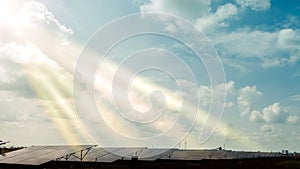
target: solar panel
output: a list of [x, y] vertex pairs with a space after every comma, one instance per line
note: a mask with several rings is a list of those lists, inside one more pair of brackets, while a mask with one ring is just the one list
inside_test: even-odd
[[[133, 156], [137, 156], [138, 160], [153, 161], [158, 159], [181, 160], [191, 160], [214, 159], [222, 159], [245, 158], [272, 157], [277, 157], [282, 155], [279, 153], [251, 152], [234, 151], [224, 150], [189, 150], [167, 149], [148, 149], [143, 147], [123, 148], [119, 147], [113, 148], [106, 148], [94, 147], [90, 145], [84, 145], [80, 146], [34, 146], [19, 150], [8, 153], [4, 156], [0, 157], [0, 163], [14, 164], [33, 165], [38, 165], [54, 160], [84, 161], [105, 162], [109, 163], [113, 162], [117, 160], [131, 160]], [[80, 158], [82, 154], [84, 158]]]
[[[108, 150], [114, 154], [121, 156], [125, 158], [125, 157], [129, 157], [131, 158], [133, 156], [137, 156], [139, 152], [140, 152], [145, 149], [147, 148], [141, 147], [133, 147], [131, 148], [120, 148], [110, 149], [106, 149]], [[111, 151], [112, 150], [114, 151]]]
[[[221, 150], [177, 150], [173, 152], [171, 157], [170, 158], [170, 159], [179, 160], [193, 160], [212, 159], [225, 159], [244, 158], [250, 158], [269, 157], [277, 157], [281, 155], [279, 154], [274, 153], [256, 152], [247, 152], [239, 151]], [[167, 158], [162, 158], [165, 159]]]
[[269, 157], [280, 157], [281, 155], [280, 153], [276, 153], [260, 152], [250, 152], [234, 151], [227, 151], [228, 156], [226, 157], [229, 158], [240, 158], [238, 159], [245, 158], [252, 158]]
[[138, 159], [141, 160], [150, 161], [154, 161], [163, 157], [166, 156], [166, 157], [164, 158], [171, 158], [166, 155], [171, 154], [168, 156], [172, 156], [170, 155], [177, 149], [144, 149], [144, 151], [143, 149], [139, 155], [138, 154]]
[[94, 161], [100, 162], [104, 162], [108, 163], [109, 162], [113, 162], [117, 160], [122, 158], [123, 157], [112, 154], [113, 153], [121, 149], [122, 148], [104, 148], [106, 149], [100, 148], [102, 149], [101, 153], [94, 154], [94, 157], [92, 157], [96, 160]]
[[97, 158], [97, 162], [101, 162], [110, 163], [120, 159], [123, 159], [121, 158], [123, 157], [112, 154], [107, 154], [107, 155]]
[[45, 146], [33, 146], [31, 147], [27, 147], [29, 148], [22, 149], [15, 151], [10, 152], [5, 154], [5, 156], [0, 156], [0, 163], [2, 160], [6, 160], [13, 157], [22, 155], [23, 154], [30, 153], [34, 151], [36, 151], [40, 149], [45, 148]]
[[211, 159], [213, 156], [213, 152], [210, 150], [177, 150], [173, 152], [170, 158], [170, 159], [179, 160], [194, 160]]
[[[110, 154], [111, 153], [102, 148], [99, 148], [93, 147], [84, 158], [83, 161], [87, 161], [92, 162], [99, 161], [99, 158], [103, 157]], [[68, 159], [70, 160], [68, 161], [79, 161], [79, 159], [74, 157], [72, 157]]]
[[27, 158], [30, 158], [31, 154], [33, 154], [47, 147], [45, 146], [32, 146], [34, 147], [30, 147], [23, 149], [11, 152], [6, 154], [6, 156], [5, 156], [0, 159], [0, 163], [17, 164], [18, 161], [22, 161]]
[[226, 159], [228, 155], [227, 151], [223, 150], [211, 150], [211, 152], [209, 158], [210, 159]]
[[[83, 161], [97, 161], [97, 158], [108, 154], [110, 153], [101, 148], [93, 147], [84, 158]], [[79, 161], [79, 159], [74, 157], [69, 159], [71, 161]]]
[[84, 145], [82, 146], [36, 146], [27, 148], [9, 153], [7, 153], [7, 156], [3, 157], [0, 159], [0, 163], [12, 164], [33, 165], [39, 165], [68, 155], [76, 152], [80, 152], [80, 151], [88, 148], [92, 146], [88, 145]]
[[[117, 148], [100, 148], [96, 147], [91, 149], [91, 150], [86, 156], [83, 160], [84, 161], [106, 162], [113, 162], [117, 160], [123, 159], [124, 160], [130, 160], [132, 156], [136, 155], [137, 153], [143, 149], [144, 149], [143, 147], [125, 148], [115, 147]], [[79, 161], [75, 158], [72, 158], [71, 161]]]

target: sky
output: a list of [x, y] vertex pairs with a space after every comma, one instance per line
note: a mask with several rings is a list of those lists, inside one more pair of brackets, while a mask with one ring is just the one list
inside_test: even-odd
[[[261, 151], [279, 151], [286, 149], [300, 152], [300, 2], [293, 0], [284, 1], [278, 0], [137, 0], [68, 1], [54, 0], [50, 1], [42, 0], [31, 1], [21, 0], [0, 0], [0, 139], [12, 141], [7, 146], [53, 145], [70, 144], [99, 144], [105, 146], [135, 146], [205, 148], [213, 148], [222, 147], [227, 149]], [[133, 36], [115, 44], [106, 55], [103, 51], [108, 44], [121, 39], [124, 32], [144, 30], [163, 33], [159, 34], [149, 33]], [[162, 17], [146, 17], [150, 13], [160, 14]], [[175, 39], [164, 35], [170, 35], [181, 38]], [[209, 51], [208, 55], [200, 52]], [[144, 14], [146, 19], [140, 19]]]

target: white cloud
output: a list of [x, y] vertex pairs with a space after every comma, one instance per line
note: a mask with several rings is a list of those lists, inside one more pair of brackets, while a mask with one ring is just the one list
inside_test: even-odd
[[271, 3], [270, 0], [236, 0], [237, 4], [241, 5], [244, 8], [248, 7], [252, 9], [253, 10], [258, 11], [262, 11], [267, 10], [271, 7]]
[[211, 88], [207, 86], [201, 85], [199, 88], [199, 93], [201, 104], [203, 107], [207, 107], [210, 106], [211, 102], [211, 99], [212, 95], [211, 97], [212, 92]]
[[287, 118], [287, 122], [291, 123], [292, 124], [297, 124], [299, 119], [298, 116], [291, 116], [291, 115]]
[[253, 31], [249, 29], [241, 29], [233, 32], [231, 32], [225, 35], [223, 34], [221, 35], [217, 34], [217, 38], [212, 41], [216, 44], [216, 46], [221, 48], [220, 50], [228, 56], [233, 55], [240, 57], [238, 58], [247, 57], [262, 57], [266, 55], [267, 54], [271, 54], [275, 53], [272, 49], [274, 46], [274, 41], [276, 41], [276, 34], [274, 33], [259, 31]]
[[187, 3], [186, 1], [178, 0], [163, 0], [165, 1], [157, 0], [151, 0], [151, 2], [150, 3], [146, 3], [141, 6], [140, 7], [140, 11], [143, 12], [159, 12], [166, 13], [178, 16], [190, 20], [195, 20], [196, 18], [208, 15], [210, 11], [210, 0], [191, 0]]
[[[12, 42], [11, 43], [7, 43], [0, 47], [0, 51], [2, 67], [5, 72], [2, 77], [1, 81], [0, 90], [6, 90], [13, 91], [17, 93], [23, 97], [36, 97], [32, 84], [30, 84], [34, 82], [38, 84], [41, 83], [52, 83], [57, 85], [57, 87], [64, 87], [58, 84], [63, 84], [68, 82], [71, 83], [71, 75], [65, 72], [63, 67], [61, 67], [53, 60], [47, 57], [35, 44], [29, 43], [23, 44], [19, 44]], [[71, 96], [66, 92], [64, 96], [67, 98]], [[51, 77], [55, 74], [55, 78]], [[45, 99], [49, 97], [41, 97]], [[45, 90], [48, 87], [44, 86]], [[44, 87], [39, 86], [40, 89]], [[68, 90], [71, 91], [71, 89]]]
[[[19, 11], [16, 11], [15, 14], [10, 21], [10, 23], [0, 23], [0, 36], [1, 34], [0, 44], [2, 47], [5, 43], [28, 44], [32, 44], [44, 53], [48, 57], [60, 64], [65, 63], [62, 67], [66, 67], [66, 61], [73, 63], [77, 56], [73, 54], [76, 50], [72, 49], [72, 53], [69, 52], [70, 46], [68, 46], [69, 42], [69, 37], [73, 34], [73, 30], [58, 21], [51, 12], [47, 9], [45, 5], [41, 3], [33, 1], [29, 1], [23, 3], [20, 7]], [[73, 68], [73, 67], [69, 65], [68, 69]]]
[[53, 49], [56, 45], [68, 44], [68, 37], [73, 34], [73, 30], [67, 27], [63, 24], [58, 21], [51, 12], [47, 9], [45, 5], [41, 3], [33, 1], [27, 1], [29, 2], [24, 2], [21, 6], [19, 10], [12, 14], [11, 18], [8, 22], [10, 23], [0, 23], [0, 28], [1, 38], [1, 42], [3, 43], [11, 41], [22, 42], [30, 41], [35, 43], [39, 45], [39, 47], [46, 42], [49, 41], [48, 43], [52, 42]]
[[278, 31], [272, 32], [253, 30], [249, 28], [245, 28], [233, 31], [226, 34], [216, 32], [211, 36], [213, 42], [216, 46], [218, 51], [224, 56], [231, 59], [236, 58], [242, 61], [244, 60], [247, 65], [249, 64], [249, 59], [252, 59], [252, 63], [256, 64], [258, 63], [261, 67], [266, 68], [284, 66], [292, 64], [298, 61], [300, 58], [299, 53], [300, 55], [300, 34], [299, 30], [287, 29], [283, 29]]
[[259, 111], [255, 110], [254, 110], [250, 112], [249, 119], [251, 122], [262, 122], [263, 121], [263, 117]]
[[299, 30], [295, 30], [288, 28], [290, 29], [283, 29], [279, 31], [278, 36], [278, 45], [284, 49], [292, 50], [297, 49], [299, 49], [300, 39], [300, 32]]
[[46, 113], [40, 111], [42, 110], [40, 106], [41, 106], [38, 99], [34, 98], [29, 99], [16, 96], [13, 92], [5, 91], [0, 91], [0, 95], [2, 99], [3, 98], [0, 102], [1, 112], [0, 117], [0, 121], [16, 122], [17, 121], [39, 121], [43, 122], [49, 120]]
[[263, 118], [266, 122], [275, 123], [280, 123], [285, 122], [288, 116], [288, 114], [287, 110], [281, 107], [279, 103], [275, 103], [271, 105], [268, 105], [270, 106], [264, 108], [262, 112], [263, 114]]
[[249, 121], [253, 122], [257, 122], [278, 123], [283, 123], [287, 121], [288, 122], [293, 124], [297, 123], [299, 117], [295, 116], [290, 116], [286, 108], [282, 107], [279, 103], [274, 103], [264, 108], [260, 111], [259, 110], [260, 104], [262, 100], [263, 93], [257, 90], [255, 86], [249, 87], [251, 86], [246, 86], [240, 90], [238, 98], [238, 105], [241, 116], [248, 115]]
[[227, 94], [231, 94], [231, 95], [235, 93], [235, 85], [234, 81], [228, 81], [227, 83], [223, 83], [216, 86], [216, 89], [220, 91], [223, 91], [225, 87], [225, 89]]
[[295, 25], [299, 25], [300, 23], [299, 17], [297, 16], [296, 16], [291, 15], [287, 16], [287, 19], [281, 23], [279, 24], [282, 25], [283, 28], [291, 28], [295, 26]]
[[[249, 8], [256, 11], [268, 10], [271, 6], [270, 0], [236, 0], [236, 4], [228, 3], [224, 5], [218, 6], [215, 12], [212, 12], [211, 7], [211, 3], [207, 0], [193, 1], [189, 3], [179, 0], [173, 1], [169, 0], [165, 1], [154, 0], [141, 6], [140, 8], [142, 12], [164, 12], [186, 17], [208, 36], [216, 47], [217, 50], [224, 59], [226, 65], [246, 72], [247, 67], [254, 65], [259, 65], [263, 68], [281, 67], [293, 64], [300, 59], [300, 31], [296, 29], [287, 28], [273, 31], [263, 31], [258, 29], [246, 26], [233, 29], [230, 27], [233, 20], [241, 20], [247, 18], [238, 18], [240, 17], [239, 13], [243, 13], [244, 11], [238, 9], [243, 8]], [[186, 11], [187, 6], [197, 6], [197, 4], [202, 7], [197, 11], [204, 11], [202, 14], [198, 13], [193, 10]], [[177, 31], [176, 30], [177, 25], [169, 25], [165, 29], [171, 32]], [[238, 58], [239, 63], [236, 62]], [[203, 8], [206, 10], [201, 10]]]
[[288, 60], [286, 60], [287, 63], [292, 64], [296, 62], [300, 59], [300, 30], [296, 29], [297, 30], [291, 29], [283, 29], [279, 31], [278, 36], [278, 46], [283, 50], [285, 50], [289, 52], [289, 55]]
[[241, 89], [240, 90], [238, 98], [238, 105], [241, 116], [243, 116], [249, 114], [252, 109], [257, 106], [258, 106], [262, 98], [263, 94], [263, 93], [257, 90], [255, 86], [249, 87], [251, 86], [247, 86]]
[[[44, 123], [42, 122], [58, 119], [67, 118], [71, 120], [73, 124], [65, 121], [61, 122], [54, 122], [58, 129], [68, 128], [72, 130], [72, 125], [78, 122], [73, 120], [75, 119], [75, 113], [73, 109], [73, 103], [69, 100], [72, 89], [72, 75], [69, 73], [71, 69], [66, 69], [65, 65], [73, 62], [74, 57], [65, 53], [70, 49], [68, 45], [68, 37], [72, 35], [73, 31], [58, 21], [50, 11], [41, 3], [30, 1], [22, 4], [19, 11], [11, 19], [8, 24], [0, 23], [0, 94], [4, 99], [0, 101], [1, 108], [0, 120], [8, 123], [12, 122], [17, 124], [21, 124], [25, 122], [36, 121], [39, 125], [43, 124], [45, 127], [55, 127], [52, 123]], [[28, 133], [32, 133], [37, 125], [36, 123], [30, 125]], [[15, 131], [8, 133], [13, 137], [22, 137], [14, 135], [20, 131]], [[67, 141], [77, 138], [66, 138]]]
[[[9, 36], [0, 37], [0, 46], [1, 74], [0, 72], [1, 82], [0, 89], [14, 91], [25, 97], [37, 97], [33, 91], [31, 81], [43, 83], [50, 82], [58, 87], [60, 84], [71, 83], [71, 75], [66, 72], [66, 68], [69, 72], [73, 71], [71, 69], [74, 65], [68, 64], [74, 62], [74, 52], [77, 51], [72, 49], [73, 54], [71, 55], [67, 52], [72, 48], [67, 45], [68, 37], [72, 35], [73, 33], [72, 29], [68, 28], [57, 20], [52, 13], [48, 10], [44, 4], [33, 1], [28, 1], [20, 5], [19, 11], [16, 11], [12, 17], [9, 24], [5, 24], [4, 28], [1, 26], [5, 23], [0, 23], [0, 32]], [[64, 96], [69, 97], [66, 91], [64, 91]], [[54, 78], [53, 76], [58, 76]]]
[[283, 57], [284, 58], [276, 57], [278, 58], [273, 58], [263, 59], [263, 63], [262, 61], [261, 65], [264, 69], [265, 68], [277, 67], [281, 67], [288, 64], [290, 59], [289, 58]]
[[[226, 108], [227, 107], [233, 107], [234, 105], [235, 104], [231, 101], [225, 102], [227, 101], [223, 100], [225, 94], [229, 97], [235, 93], [235, 86], [234, 88], [235, 83], [233, 81], [229, 81], [226, 83], [224, 83], [216, 85], [214, 88], [208, 87], [210, 86], [201, 85], [198, 89], [199, 94], [201, 103], [200, 103], [202, 107], [207, 108], [209, 108], [210, 105], [212, 100], [212, 94], [214, 91], [214, 96], [218, 104], [224, 104]], [[195, 93], [197, 92], [192, 92]]]
[[48, 58], [36, 45], [32, 43], [18, 44], [14, 42], [10, 42], [12, 43], [7, 43], [2, 46], [0, 46], [0, 55], [1, 53], [0, 59], [3, 61], [7, 61], [12, 62], [17, 64], [26, 65], [31, 65], [42, 64], [46, 62], [51, 65], [55, 64], [55, 62], [49, 59]]
[[273, 126], [266, 124], [264, 125], [263, 125], [259, 128], [264, 132], [270, 133], [273, 132]]
[[215, 14], [214, 14], [217, 19], [218, 17], [218, 20], [222, 20], [230, 18], [237, 15], [237, 7], [234, 5], [230, 3], [223, 5], [219, 7], [218, 8]]
[[276, 123], [283, 123], [287, 122], [293, 124], [297, 124], [298, 120], [298, 116], [293, 116], [289, 114], [287, 110], [278, 103], [274, 103], [264, 108], [261, 112], [256, 110], [251, 111], [249, 115], [249, 120], [252, 122], [259, 122]]
[[[171, 14], [177, 16], [182, 17], [189, 20], [190, 22], [195, 23], [198, 28], [206, 33], [213, 30], [227, 26], [228, 24], [226, 20], [233, 18], [238, 15], [238, 10], [235, 4], [229, 3], [218, 7], [214, 13], [211, 12], [211, 0], [194, 0], [187, 2], [180, 0], [167, 0], [163, 1], [157, 0], [151, 0], [151, 2], [145, 4], [140, 6], [140, 10], [143, 14], [143, 12], [159, 12]], [[174, 32], [174, 27], [170, 26], [166, 29]]]
[[199, 17], [196, 22], [198, 28], [206, 33], [212, 30], [214, 30], [221, 27], [227, 26], [226, 22], [224, 22], [228, 19], [232, 18], [237, 15], [237, 10], [236, 6], [230, 3], [224, 5], [219, 7], [215, 13], [205, 17]]
[[177, 27], [173, 24], [168, 24], [164, 29], [165, 32], [172, 33], [173, 34], [177, 32]]
[[[34, 28], [38, 28], [39, 31], [41, 27], [46, 26], [47, 29], [51, 29], [51, 32], [55, 32], [60, 36], [71, 35], [73, 34], [73, 30], [60, 23], [54, 16], [46, 7], [44, 4], [37, 2], [33, 1], [29, 1], [29, 2], [24, 3], [21, 9], [18, 14], [17, 19], [17, 21], [22, 23], [17, 23], [19, 27], [18, 29], [22, 28], [22, 30], [30, 28], [30, 29]], [[21, 33], [23, 32], [18, 32]]]

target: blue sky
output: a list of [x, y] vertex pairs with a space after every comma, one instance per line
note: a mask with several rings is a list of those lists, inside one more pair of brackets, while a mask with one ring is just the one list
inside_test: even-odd
[[[277, 151], [284, 149], [295, 151], [300, 151], [300, 20], [300, 2], [293, 0], [284, 1], [276, 0], [194, 0], [187, 1], [175, 0], [117, 0], [83, 1], [75, 0], [71, 2], [55, 0], [49, 1], [42, 0], [32, 1], [16, 1], [2, 0], [0, 4], [0, 65], [0, 126], [1, 139], [10, 140], [12, 145], [53, 144], [67, 144], [90, 143], [90, 139], [99, 140], [98, 136], [88, 128], [79, 124], [74, 108], [72, 88], [75, 69], [79, 56], [94, 33], [112, 21], [125, 16], [150, 12], [165, 13], [181, 17], [202, 31], [214, 46], [222, 63], [227, 81], [220, 85], [227, 89], [227, 98], [223, 115], [221, 122], [217, 129], [207, 142], [200, 144], [197, 140], [202, 127], [201, 120], [196, 120], [196, 124], [191, 132], [182, 141], [186, 140], [189, 148], [214, 148], [225, 145], [229, 149], [239, 149]], [[151, 47], [160, 47], [175, 53], [192, 67], [200, 84], [197, 86], [181, 79], [176, 82], [192, 91], [200, 93], [201, 103], [190, 102], [194, 104], [199, 104], [205, 111], [209, 111], [209, 101], [211, 97], [211, 91], [219, 91], [218, 86], [211, 86], [205, 70], [201, 63], [196, 64], [197, 58], [181, 47], [176, 46], [172, 41], [149, 36], [129, 40], [113, 50], [111, 54], [113, 59], [107, 61], [108, 68], [113, 67], [112, 61], [118, 61], [135, 50]], [[140, 81], [146, 85], [156, 84], [167, 88], [174, 89], [172, 78], [155, 72], [143, 74], [149, 81]], [[121, 132], [126, 128], [131, 129], [142, 136], [149, 135], [159, 131], [156, 125], [164, 126], [168, 123], [164, 121], [151, 126], [134, 128], [128, 124], [114, 126], [116, 131]], [[100, 86], [99, 93], [96, 97], [100, 103], [106, 94]], [[100, 104], [99, 112], [104, 112], [114, 108], [109, 106], [104, 109]], [[111, 116], [108, 123], [113, 123], [121, 119], [115, 119]], [[128, 29], [132, 25], [125, 25], [119, 30]], [[183, 127], [188, 122], [178, 121]], [[181, 71], [180, 67], [174, 67], [174, 71]], [[222, 101], [222, 97], [218, 95], [217, 99]], [[128, 132], [128, 136], [137, 136]], [[140, 64], [147, 64], [146, 60]], [[174, 119], [171, 114], [170, 121]], [[134, 100], [138, 103], [142, 100]], [[175, 92], [174, 98], [178, 97]], [[167, 65], [172, 66], [172, 62]]]

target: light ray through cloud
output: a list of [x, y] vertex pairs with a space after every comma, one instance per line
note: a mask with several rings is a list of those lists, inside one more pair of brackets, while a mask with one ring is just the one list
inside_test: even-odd
[[[127, 125], [124, 123], [124, 119], [119, 117], [112, 112], [113, 110], [111, 106], [109, 106], [113, 100], [112, 95], [112, 88], [113, 78], [118, 68], [118, 65], [114, 64], [114, 62], [106, 58], [101, 64], [101, 68], [97, 71], [105, 73], [98, 73], [95, 77], [95, 81], [94, 85], [96, 93], [98, 92], [102, 97], [98, 105], [100, 118], [104, 118], [108, 125], [116, 131], [116, 132], [125, 134], [126, 135], [135, 135], [140, 132], [142, 132], [138, 130], [143, 130], [143, 128], [139, 129], [134, 128], [138, 126]], [[171, 110], [172, 114], [178, 114], [179, 111], [187, 119], [188, 119], [188, 123], [193, 123], [193, 120], [188, 117], [190, 112], [195, 110], [189, 108], [193, 107], [195, 103], [190, 102], [188, 106], [186, 106], [182, 111], [180, 105], [182, 104], [181, 97], [178, 97], [178, 95], [174, 95], [174, 91], [172, 91], [162, 86], [159, 86], [149, 80], [149, 79], [139, 76], [134, 79], [135, 82], [131, 84], [131, 88], [135, 90], [134, 91], [143, 95], [149, 96], [152, 91], [158, 90], [162, 91], [166, 99], [166, 103], [167, 109]], [[236, 138], [239, 142], [247, 145], [251, 149], [262, 148], [262, 146], [256, 143], [249, 140], [249, 139], [233, 129], [228, 128], [224, 129], [226, 125], [221, 122], [215, 134], [225, 137], [231, 137]], [[207, 125], [212, 129], [214, 123], [206, 122], [208, 116], [208, 112], [200, 108], [199, 107], [197, 116], [196, 125]], [[164, 132], [170, 125], [174, 124], [174, 121], [164, 121], [164, 127], [156, 127], [160, 125], [154, 122], [154, 123], [148, 126], [147, 125], [148, 129], [158, 132]], [[143, 102], [137, 98], [138, 102], [131, 102], [131, 104], [139, 104], [140, 106], [144, 106], [144, 109], [148, 109], [149, 107], [148, 103]], [[191, 142], [198, 142], [198, 132], [196, 135], [190, 136]], [[122, 70], [122, 77], [126, 76], [131, 75], [130, 70]], [[90, 76], [87, 65], [85, 72], [86, 74], [82, 74], [82, 76]], [[123, 81], [119, 82], [122, 89], [127, 90], [127, 86], [122, 86], [122, 82]], [[97, 57], [97, 54], [90, 51], [91, 56]], [[181, 124], [181, 127], [186, 128], [185, 124]], [[174, 133], [174, 137], [179, 134], [180, 130], [178, 133]]]
[[[150, 138], [158, 136], [176, 125], [177, 130], [166, 136], [164, 145], [180, 136], [185, 136], [187, 130], [194, 121], [194, 127], [184, 139], [194, 148], [215, 148], [226, 143], [228, 149], [237, 149], [277, 151], [284, 149], [299, 151], [299, 105], [299, 47], [300, 27], [298, 2], [283, 2], [268, 0], [251, 3], [244, 1], [220, 1], [206, 0], [202, 2], [195, 1], [183, 5], [178, 1], [167, 1], [162, 3], [153, 0], [145, 1], [136, 4], [129, 1], [98, 1], [91, 4], [74, 0], [71, 5], [63, 0], [54, 2], [30, 0], [0, 0], [0, 86], [1, 128], [0, 132], [10, 141], [26, 146], [32, 143], [45, 144], [57, 143], [66, 144], [98, 143], [99, 131], [90, 132], [89, 127], [94, 126], [98, 129], [104, 129], [103, 134], [115, 139], [118, 134], [128, 138]], [[98, 67], [96, 75], [89, 65], [85, 65], [80, 73], [82, 83], [78, 84], [80, 91], [93, 90], [91, 99], [85, 97], [79, 98], [85, 111], [83, 120], [90, 121], [90, 126], [85, 126], [78, 114], [73, 96], [77, 89], [73, 89], [77, 63], [84, 48], [91, 35], [105, 24], [115, 19], [136, 13], [146, 15], [148, 12], [160, 12], [183, 17], [205, 33], [220, 56], [228, 82], [210, 86], [209, 75], [202, 77], [207, 71], [203, 65], [191, 65], [201, 60], [195, 58], [177, 41], [168, 43], [169, 37], [153, 36], [149, 33], [147, 37], [135, 36], [113, 49]], [[136, 51], [139, 55], [144, 46], [168, 50], [189, 64], [199, 77], [197, 85], [183, 78], [174, 78], [172, 74], [158, 70], [138, 70], [124, 66], [117, 72], [123, 59]], [[207, 120], [210, 114], [210, 104], [213, 97], [218, 98], [225, 93], [221, 89], [230, 86], [227, 101], [214, 103], [225, 107], [224, 116], [209, 141], [199, 143], [199, 134], [203, 132], [203, 126], [213, 130], [219, 118]], [[191, 33], [183, 22], [170, 22], [165, 19], [163, 33], [171, 34], [179, 33], [194, 40], [186, 46], [193, 46], [197, 38], [190, 37]], [[107, 41], [113, 39], [128, 28], [135, 30], [138, 24], [132, 22], [107, 31], [103, 39]], [[102, 56], [91, 49], [86, 58], [96, 64]], [[251, 88], [260, 94], [261, 100], [244, 91]], [[129, 91], [117, 101], [114, 97], [118, 91]], [[33, 133], [45, 136], [44, 129], [50, 129], [48, 137], [34, 138]], [[25, 129], [30, 132], [25, 141], [21, 134]], [[95, 100], [97, 109], [93, 109], [90, 105], [90, 99]], [[110, 139], [112, 144], [127, 140]], [[149, 27], [160, 27], [148, 21]], [[172, 65], [176, 71], [184, 67]], [[199, 91], [199, 103], [194, 99]], [[146, 61], [139, 60], [136, 64], [145, 64]], [[104, 46], [96, 44], [94, 50]], [[199, 113], [193, 119], [192, 113]], [[159, 58], [149, 54], [147, 57]], [[92, 83], [85, 79], [94, 79]], [[157, 59], [163, 63], [167, 60]], [[155, 144], [146, 143], [150, 146], [155, 146]], [[25, 105], [32, 102], [30, 106]]]
[[[77, 144], [81, 142], [78, 137], [78, 133], [80, 133], [80, 130], [77, 130], [73, 127], [77, 125], [72, 123], [76, 122], [75, 113], [74, 113], [72, 101], [67, 101], [69, 100], [65, 95], [71, 96], [71, 92], [70, 87], [72, 83], [72, 79], [70, 78], [66, 79], [66, 81], [55, 84], [54, 80], [50, 78], [51, 76], [56, 77], [60, 76], [55, 71], [44, 68], [34, 68], [31, 66], [29, 67], [25, 67], [24, 69], [30, 70], [34, 69], [34, 75], [27, 77], [31, 85], [37, 96], [42, 100], [41, 102], [52, 121], [60, 131], [63, 137], [64, 137], [68, 144]], [[40, 74], [43, 78], [38, 78]], [[67, 121], [70, 120], [70, 122]]]

